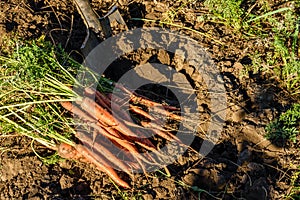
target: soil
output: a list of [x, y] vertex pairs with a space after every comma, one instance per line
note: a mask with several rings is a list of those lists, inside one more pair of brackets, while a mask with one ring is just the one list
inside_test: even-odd
[[[178, 17], [182, 25], [209, 33], [225, 45], [221, 45], [208, 38], [186, 31], [185, 33], [195, 40], [208, 51], [224, 78], [228, 107], [226, 122], [220, 139], [208, 156], [202, 158], [190, 152], [186, 153], [175, 162], [167, 167], [171, 177], [164, 176], [165, 168], [160, 171], [164, 173], [154, 172], [147, 175], [137, 173], [132, 181], [124, 175], [124, 179], [130, 183], [132, 189], [120, 191], [110, 180], [108, 176], [92, 167], [71, 161], [65, 160], [57, 164], [49, 165], [42, 162], [33, 151], [28, 138], [16, 135], [5, 137], [0, 137], [1, 150], [0, 161], [0, 199], [120, 199], [124, 198], [161, 199], [240, 199], [282, 199], [291, 189], [289, 183], [291, 175], [300, 161], [299, 151], [296, 145], [279, 145], [265, 139], [265, 126], [289, 108], [291, 104], [296, 101], [284, 91], [276, 81], [272, 80], [265, 74], [255, 74], [251, 72], [244, 77], [240, 76], [243, 66], [251, 63], [250, 54], [258, 50], [264, 52], [265, 46], [263, 42], [258, 40], [244, 42], [240, 36], [224, 26], [197, 21], [197, 17], [206, 10], [196, 3], [185, 9], [185, 14]], [[67, 0], [42, 1], [38, 0], [9, 0], [0, 2], [0, 36], [1, 54], [6, 54], [9, 50], [7, 41], [19, 38], [26, 39], [38, 38], [44, 35], [56, 45], [60, 44], [76, 59], [80, 61], [80, 47], [86, 35], [86, 28], [73, 3]], [[135, 17], [139, 17], [151, 19], [160, 19], [170, 6], [178, 6], [176, 1], [134, 1], [119, 1], [120, 11], [130, 29], [145, 26], [158, 26], [154, 23], [145, 23], [129, 20]], [[166, 52], [146, 50], [137, 52], [124, 56], [117, 61], [125, 66], [149, 62], [156, 62], [168, 65], [176, 60]], [[201, 76], [194, 71], [192, 66], [185, 65], [179, 72], [184, 74], [194, 87], [201, 91], [207, 91], [201, 83]], [[101, 17], [110, 9], [113, 4], [112, 0], [92, 0], [92, 6]], [[198, 92], [198, 103], [204, 120], [209, 118], [209, 100], [204, 93]], [[52, 154], [51, 150], [46, 149], [38, 144], [34, 143], [34, 148], [37, 153], [44, 156]], [[203, 138], [199, 133], [191, 146], [198, 151]], [[117, 79], [121, 72], [112, 70], [106, 74]], [[192, 186], [188, 188], [185, 184]]]

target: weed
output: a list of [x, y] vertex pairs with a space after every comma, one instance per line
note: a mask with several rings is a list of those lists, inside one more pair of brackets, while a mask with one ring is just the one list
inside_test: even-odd
[[299, 26], [300, 19], [297, 15], [295, 9], [291, 7], [285, 7], [274, 10], [270, 10], [271, 8], [266, 5], [261, 8], [263, 14], [257, 16], [247, 12], [241, 7], [242, 1], [235, 1], [231, 0], [227, 1], [205, 0], [204, 5], [210, 9], [210, 21], [217, 23], [222, 23], [236, 31], [242, 31], [245, 35], [244, 39], [247, 40], [250, 36], [256, 38], [266, 45], [270, 47], [263, 55], [259, 52], [250, 56], [253, 60], [252, 65], [247, 65], [242, 72], [242, 77], [250, 71], [257, 73], [263, 71], [274, 75], [280, 79], [283, 86], [293, 95], [298, 95], [300, 87], [300, 62], [297, 56], [299, 30]]
[[211, 16], [211, 21], [220, 22], [230, 27], [232, 27], [236, 30], [240, 30], [242, 27], [242, 17], [244, 14], [243, 8], [242, 10], [241, 6], [242, 0], [205, 0], [204, 5], [212, 12], [213, 16]]
[[[295, 21], [294, 22], [295, 24], [293, 28], [294, 28], [294, 32], [285, 32], [281, 34], [286, 37], [275, 36], [274, 42], [275, 52], [274, 58], [281, 59], [283, 63], [282, 65], [281, 76], [282, 80], [285, 82], [286, 86], [289, 91], [299, 93], [300, 83], [300, 61], [297, 57], [296, 48], [297, 50], [298, 39], [299, 29], [299, 25], [300, 24]], [[292, 37], [291, 51], [286, 45], [287, 41], [288, 42], [289, 37]]]
[[176, 3], [180, 5], [178, 8], [170, 7], [169, 10], [164, 13], [163, 12], [163, 17], [161, 21], [161, 22], [169, 24], [173, 24], [176, 18], [177, 19], [178, 17], [180, 12], [181, 12], [190, 4], [197, 1], [198, 0], [177, 0]]
[[294, 143], [298, 142], [297, 141], [297, 137], [299, 133], [300, 111], [300, 104], [294, 104], [293, 107], [288, 110], [284, 113], [280, 115], [279, 119], [277, 119], [266, 126], [267, 135], [266, 136], [268, 139], [275, 140], [283, 139], [285, 141], [290, 141]]
[[123, 200], [141, 200], [143, 199], [142, 195], [143, 194], [139, 192], [136, 194], [129, 194], [128, 191], [123, 191], [125, 190], [120, 189], [120, 187], [114, 183], [115, 182], [110, 179], [113, 185], [114, 185], [118, 192], [118, 196], [114, 197], [113, 195], [112, 199], [117, 199], [115, 198], [119, 199], [121, 198]]
[[300, 198], [300, 165], [298, 168], [298, 171], [294, 172], [293, 176], [292, 176], [290, 185], [292, 185], [292, 188], [290, 192], [285, 198], [285, 199], [290, 200], [299, 200]]
[[263, 56], [260, 52], [256, 51], [254, 54], [249, 56], [252, 62], [250, 63], [252, 64], [245, 64], [239, 75], [240, 79], [244, 78], [242, 77], [246, 77], [250, 74], [248, 73], [251, 72], [254, 74], [261, 73], [259, 72], [266, 73], [270, 72], [270, 68], [265, 64], [264, 63]]

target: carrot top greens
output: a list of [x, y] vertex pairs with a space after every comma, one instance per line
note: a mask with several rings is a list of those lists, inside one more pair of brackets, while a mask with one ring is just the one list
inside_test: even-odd
[[95, 79], [84, 82], [86, 84], [91, 84], [96, 81], [96, 76], [90, 71], [70, 57], [60, 46], [55, 47], [49, 42], [44, 41], [43, 38], [28, 42], [19, 42], [11, 55], [7, 56], [0, 56], [0, 87], [1, 91], [0, 98], [0, 131], [2, 135], [6, 135], [15, 132], [29, 137], [37, 141], [50, 148], [55, 149], [58, 143], [62, 142], [73, 145], [72, 137], [74, 133], [74, 129], [72, 128], [73, 120], [60, 105], [59, 102], [64, 101], [73, 101], [81, 96], [70, 88], [75, 85], [83, 86], [77, 80], [77, 73], [83, 74], [87, 73], [91, 74]]

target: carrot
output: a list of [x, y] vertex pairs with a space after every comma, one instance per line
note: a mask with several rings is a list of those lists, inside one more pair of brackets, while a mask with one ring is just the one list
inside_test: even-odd
[[[114, 95], [114, 99], [112, 99], [112, 93], [109, 93], [106, 95], [110, 102], [114, 102], [115, 104], [120, 105], [120, 107], [126, 103], [126, 100], [125, 102], [126, 99], [123, 99], [116, 95]], [[113, 100], [115, 101], [112, 101]]]
[[[90, 126], [97, 130], [100, 130], [101, 133], [102, 126], [106, 126], [104, 125], [103, 125], [94, 118], [85, 112], [83, 111], [75, 105], [70, 102], [61, 102], [61, 105], [67, 110], [71, 112], [85, 120], [90, 122], [94, 122], [95, 123], [91, 123]], [[117, 135], [112, 135], [113, 138], [118, 137], [119, 137], [118, 133]], [[106, 134], [105, 136], [107, 136]]]
[[123, 85], [116, 83], [115, 82], [115, 86], [120, 89], [122, 90], [129, 95], [130, 95], [130, 100], [137, 103], [140, 103], [146, 106], [152, 106], [150, 107], [157, 106], [162, 106], [166, 109], [171, 110], [178, 110], [180, 109], [173, 106], [165, 105], [152, 101], [149, 99], [140, 95], [136, 94], [136, 93], [131, 91], [123, 86]]
[[[110, 98], [106, 96], [100, 92], [96, 90], [94, 90], [90, 88], [86, 88], [85, 90], [88, 95], [90, 96], [95, 95], [97, 100], [99, 104], [105, 108], [111, 113], [112, 113], [112, 109], [111, 108], [112, 107], [117, 110], [119, 110], [121, 111], [122, 109], [120, 105], [114, 102], [111, 102]], [[119, 112], [114, 114], [122, 115], [119, 117], [122, 119], [128, 120], [130, 121], [131, 119], [127, 112]], [[111, 107], [110, 106], [111, 104]]]
[[121, 135], [120, 138], [116, 137], [113, 136], [109, 134], [109, 132], [113, 132], [113, 129], [110, 127], [101, 127], [98, 129], [99, 133], [100, 133], [105, 136], [109, 139], [110, 139], [116, 142], [122, 147], [128, 150], [136, 159], [139, 164], [143, 167], [142, 163], [139, 161], [141, 160], [148, 163], [150, 162], [148, 161], [142, 156], [140, 154], [136, 148], [132, 143], [127, 140], [125, 140]]
[[84, 97], [82, 101], [80, 102], [78, 102], [82, 108], [84, 110], [98, 120], [99, 122], [104, 123], [108, 126], [112, 126], [121, 133], [125, 135], [136, 137], [138, 136], [129, 129], [122, 123], [117, 119], [112, 116], [109, 112], [104, 109], [91, 99], [88, 97]]
[[104, 131], [110, 126], [107, 126], [103, 124], [100, 122], [92, 124], [89, 125], [96, 130], [104, 136], [110, 139], [115, 140], [119, 140], [121, 136], [121, 134], [117, 131], [114, 129], [110, 127], [111, 128], [110, 130], [112, 131]]
[[[99, 170], [104, 172], [110, 176], [115, 182], [121, 186], [126, 188], [130, 188], [130, 186], [125, 182], [116, 174], [115, 170], [108, 165], [104, 159], [90, 151], [86, 148], [83, 146], [79, 144], [77, 144], [73, 147], [68, 144], [62, 142], [59, 146], [59, 155], [65, 158], [70, 159], [79, 160], [83, 162], [94, 164]], [[98, 162], [101, 161], [102, 163]]]
[[113, 127], [124, 135], [131, 137], [133, 137], [137, 138], [139, 136], [135, 133], [125, 125], [122, 123], [120, 123], [119, 126]]
[[132, 111], [145, 117], [151, 120], [155, 120], [155, 118], [154, 118], [149, 114], [143, 110], [136, 106], [132, 105], [129, 106], [129, 107]]
[[75, 135], [84, 145], [89, 146], [92, 148], [94, 148], [99, 153], [106, 157], [112, 164], [118, 167], [122, 170], [126, 172], [127, 174], [131, 175], [127, 166], [113, 154], [103, 146], [99, 143], [98, 142], [94, 143], [93, 142], [90, 138], [85, 135], [84, 133], [80, 132], [77, 131], [77, 132]]
[[[115, 129], [122, 133], [124, 137], [129, 138], [129, 139], [134, 141], [138, 141], [149, 147], [149, 148], [154, 147], [154, 146], [150, 140], [148, 138], [144, 137], [143, 138], [139, 136], [142, 136], [139, 131], [135, 130], [137, 132], [135, 133], [125, 126], [126, 125], [120, 124], [120, 126], [115, 127]], [[132, 134], [128, 134], [129, 131]]]
[[[138, 140], [146, 145], [148, 145], [150, 147], [154, 147], [154, 146], [151, 141], [137, 130], [133, 130], [136, 132], [133, 134], [131, 133], [133, 133], [130, 129], [131, 134], [123, 134], [126, 138], [130, 138], [132, 140]], [[127, 112], [121, 112], [117, 114], [119, 114], [123, 115], [124, 118], [121, 118], [121, 117], [117, 115], [115, 116], [119, 122], [120, 121], [123, 120], [123, 124], [126, 124], [128, 126], [134, 127], [136, 128], [140, 126], [138, 125], [133, 123], [131, 118], [128, 114]], [[126, 126], [122, 125], [121, 129], [115, 128], [118, 130], [123, 133], [124, 133], [123, 130], [124, 128], [128, 130], [129, 130]]]
[[155, 107], [151, 107], [150, 110], [152, 109], [155, 112], [164, 116], [166, 116], [170, 118], [171, 119], [179, 121], [183, 120], [183, 118], [182, 117], [167, 110], [161, 108], [161, 107], [153, 106]]
[[108, 110], [110, 110], [110, 105], [109, 100], [108, 102], [105, 98], [105, 95], [102, 95], [99, 91], [92, 88], [87, 87], [84, 89], [85, 95], [86, 95], [91, 98], [94, 97], [96, 100], [100, 105], [101, 106]]
[[115, 126], [119, 125], [110, 113], [106, 110], [100, 106], [94, 101], [90, 98], [88, 97], [84, 97], [81, 101], [75, 102], [78, 103], [81, 107], [81, 108], [98, 120], [104, 123], [109, 126]]
[[103, 104], [104, 102], [109, 108], [111, 103], [110, 100], [111, 99], [107, 99], [109, 98], [97, 90], [96, 91], [96, 96], [97, 98], [102, 100]]
[[97, 120], [93, 117], [87, 113], [83, 111], [75, 105], [70, 102], [60, 102], [61, 105], [67, 110], [78, 116], [87, 121], [92, 122], [97, 122]]
[[[102, 132], [102, 127], [103, 125], [94, 118], [85, 112], [83, 111], [78, 107], [70, 102], [60, 102], [63, 107], [67, 110], [71, 112], [85, 120], [89, 122], [93, 122], [95, 123], [90, 123], [90, 126], [102, 133], [106, 133], [107, 132]], [[110, 135], [105, 134], [104, 136], [106, 136], [110, 138], [110, 139], [114, 138], [118, 138], [119, 136], [119, 134], [114, 135], [112, 134], [108, 134]]]
[[[148, 150], [152, 152], [161, 157], [164, 157], [164, 155], [159, 152], [156, 148], [150, 148], [142, 143], [138, 142], [135, 143], [139, 144], [142, 148], [143, 147]], [[154, 164], [161, 165], [159, 164], [158, 164], [152, 156], [148, 154], [146, 154], [148, 158], [154, 162], [156, 163]]]
[[[105, 126], [98, 122], [99, 123], [91, 123], [90, 126], [92, 127], [99, 132], [99, 133], [108, 138], [115, 141], [123, 147], [133, 152], [138, 152], [137, 149], [128, 142], [128, 141], [121, 139], [119, 133], [115, 130], [110, 127]], [[91, 121], [94, 119], [74, 105], [70, 102], [61, 102], [62, 106], [66, 109], [83, 118], [89, 121]]]
[[70, 145], [65, 143], [61, 143], [58, 147], [58, 155], [64, 158], [69, 159], [76, 159], [80, 158], [78, 156], [78, 152], [76, 152], [76, 150]]
[[[115, 151], [115, 153], [119, 155], [122, 155], [124, 160], [125, 158], [125, 157], [129, 160], [134, 161], [135, 159], [129, 151], [123, 147], [122, 147], [117, 143], [115, 141], [109, 141], [114, 144], [112, 145], [117, 145], [120, 149], [124, 149], [123, 150], [116, 153]], [[108, 144], [107, 141], [101, 140], [96, 141], [101, 144], [105, 147], [107, 148], [111, 148], [111, 145], [113, 144]], [[126, 164], [128, 164], [127, 162], [126, 160]]]
[[79, 144], [77, 144], [76, 146], [75, 144], [75, 149], [79, 152], [88, 160], [93, 164], [100, 170], [104, 172], [110, 176], [117, 184], [125, 188], [130, 188], [130, 186], [118, 176], [114, 169], [112, 168], [111, 168], [104, 160], [102, 164], [96, 159], [94, 158], [95, 154], [83, 146]]
[[172, 134], [168, 134], [168, 133], [161, 130], [161, 129], [162, 128], [157, 125], [153, 123], [149, 123], [142, 121], [141, 122], [142, 126], [146, 127], [151, 128], [151, 129], [154, 133], [167, 140], [168, 141], [173, 142], [171, 141], [176, 141], [181, 144], [182, 143], [176, 136]]
[[[174, 110], [176, 109], [177, 110], [178, 108], [157, 103], [150, 100], [144, 97], [139, 97], [135, 95], [131, 97], [131, 101], [133, 101], [137, 103], [145, 104], [153, 109], [154, 112], [165, 115], [174, 120], [181, 121], [182, 117], [173, 113], [170, 112], [164, 109]], [[90, 88], [86, 88], [85, 90], [88, 95], [95, 95], [101, 106], [102, 106], [110, 110], [109, 105], [110, 100], [109, 98], [98, 91], [94, 91], [94, 90]], [[139, 114], [149, 119], [154, 120], [154, 118], [150, 115], [136, 106], [130, 105], [130, 109], [138, 114]], [[115, 103], [116, 102], [112, 102], [116, 108], [120, 109], [120, 106]], [[128, 88], [127, 90], [124, 86], [123, 86], [121, 87], [124, 87], [124, 91], [126, 89], [129, 94]], [[162, 107], [166, 109], [160, 108]]]
[[134, 162], [127, 161], [127, 163], [132, 169], [139, 170], [140, 168], [138, 164]]
[[87, 88], [84, 88], [84, 94], [90, 97], [90, 98], [96, 95], [95, 92], [95, 90], [89, 87], [85, 87]]
[[137, 138], [132, 138], [130, 139], [134, 139], [135, 142], [138, 142], [143, 143], [144, 147], [145, 148], [149, 150], [155, 149], [155, 147], [153, 143], [147, 138], [145, 138], [145, 133], [141, 133], [140, 131], [136, 130], [136, 133], [141, 136]]

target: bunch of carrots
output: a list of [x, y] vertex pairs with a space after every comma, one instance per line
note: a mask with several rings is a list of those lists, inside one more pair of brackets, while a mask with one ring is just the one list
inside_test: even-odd
[[[164, 128], [159, 119], [145, 111], [142, 106], [151, 109], [155, 113], [160, 115], [165, 114], [168, 119], [175, 120], [181, 120], [181, 116], [173, 112], [180, 110], [176, 107], [158, 103], [136, 93], [131, 91], [120, 84], [114, 84], [123, 94], [127, 96], [129, 100], [129, 110], [136, 115], [136, 123], [131, 122], [132, 116], [123, 108], [121, 103], [124, 98], [120, 96], [115, 97], [113, 102], [111, 98], [111, 94], [106, 94], [102, 93], [97, 90], [88, 87], [84, 89], [84, 97], [75, 102], [66, 101], [60, 103], [64, 108], [80, 119], [81, 123], [87, 124], [91, 128], [89, 131], [77, 129], [75, 136], [80, 141], [72, 146], [65, 143], [61, 143], [58, 148], [59, 155], [65, 158], [93, 164], [100, 170], [106, 173], [119, 185], [125, 188], [131, 187], [118, 176], [114, 168], [117, 168], [132, 176], [132, 171], [137, 170], [142, 170], [146, 173], [144, 164], [159, 165], [153, 156], [146, 152], [151, 152], [158, 156], [164, 157], [158, 150], [148, 137], [152, 135], [156, 135], [170, 142], [175, 142], [182, 144], [180, 140], [168, 130]], [[117, 153], [122, 155], [127, 159], [120, 159], [120, 156], [115, 155], [116, 152], [112, 152], [112, 145], [121, 150]], [[112, 113], [112, 108], [119, 111], [116, 113]], [[98, 135], [102, 139], [96, 139]]]
[[[172, 142], [180, 147], [183, 143], [171, 132], [177, 128], [167, 127], [165, 122], [166, 118], [175, 123], [182, 121], [178, 108], [165, 103], [158, 103], [132, 91], [120, 84], [114, 83], [103, 77], [97, 78], [93, 72], [72, 59], [63, 50], [40, 38], [34, 41], [20, 43], [12, 54], [6, 57], [0, 56], [0, 86], [2, 94], [0, 94], [0, 135], [19, 134], [27, 137], [51, 149], [58, 151], [59, 155], [65, 158], [93, 164], [100, 170], [107, 173], [116, 183], [128, 189], [130, 185], [122, 180], [117, 174], [115, 169], [126, 172], [130, 176], [136, 171], [146, 172], [146, 166], [156, 166], [161, 167], [158, 161], [166, 157], [155, 144], [155, 139], [164, 142]], [[79, 83], [75, 77], [79, 72], [96, 77], [85, 84]], [[101, 92], [88, 86], [97, 83], [102, 88]], [[81, 96], [70, 86], [82, 88], [84, 92]], [[113, 88], [118, 90], [117, 95], [112, 95]], [[77, 117], [70, 117], [70, 113]], [[123, 106], [127, 103], [128, 107]]]

